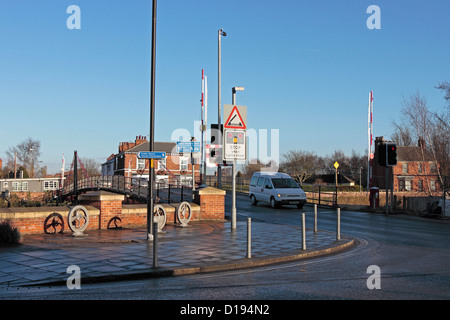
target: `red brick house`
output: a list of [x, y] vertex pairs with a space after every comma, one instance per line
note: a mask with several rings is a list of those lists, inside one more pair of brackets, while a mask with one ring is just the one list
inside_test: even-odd
[[[395, 191], [420, 192], [424, 192], [429, 194], [440, 191], [439, 177], [437, 173], [437, 165], [432, 156], [426, 149], [423, 140], [420, 139], [417, 146], [397, 146], [397, 165], [392, 167], [393, 189]], [[373, 186], [381, 189], [385, 189], [385, 170], [391, 169], [378, 165], [377, 161], [373, 161]], [[377, 153], [374, 158], [377, 159]]]
[[[123, 142], [119, 143], [118, 154], [112, 154], [102, 166], [102, 175], [120, 175], [127, 178], [140, 179], [148, 179], [149, 175], [149, 171], [150, 161], [145, 159], [138, 159], [137, 154], [141, 151], [149, 151], [149, 143], [145, 136], [137, 136], [134, 142]], [[191, 153], [180, 153], [176, 152], [176, 143], [172, 142], [154, 142], [154, 151], [159, 151], [166, 152], [166, 159], [154, 160], [155, 177], [155, 181], [173, 184], [191, 185], [192, 179], [192, 174]], [[200, 172], [198, 164], [194, 164], [194, 173], [195, 179], [198, 184]]]

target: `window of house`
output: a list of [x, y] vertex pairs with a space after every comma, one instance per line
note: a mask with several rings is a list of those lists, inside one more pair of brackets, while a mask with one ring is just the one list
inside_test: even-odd
[[436, 182], [435, 180], [431, 180], [430, 183], [430, 187], [431, 191], [436, 191]]
[[399, 191], [411, 191], [411, 180], [399, 180]]
[[28, 182], [24, 181], [20, 181], [22, 182], [14, 182], [12, 183], [13, 189], [13, 191], [28, 191]]
[[423, 180], [419, 179], [421, 180], [418, 180], [418, 189], [419, 191], [423, 191]]
[[3, 184], [3, 188], [6, 189], [8, 188], [8, 182], [4, 182]]
[[422, 174], [422, 163], [418, 163], [418, 174]]
[[407, 174], [408, 172], [408, 163], [402, 163], [402, 172], [403, 174]]
[[59, 185], [58, 181], [44, 181], [44, 191], [54, 190], [58, 190], [59, 186]]
[[437, 168], [435, 163], [430, 163], [430, 173], [432, 174], [436, 174], [437, 172]]
[[180, 171], [187, 171], [188, 169], [188, 158], [182, 157], [180, 157]]
[[159, 159], [158, 162], [158, 170], [166, 170], [166, 159]]
[[411, 180], [405, 180], [405, 190], [407, 191], [411, 191]]
[[145, 169], [145, 160], [147, 159], [139, 159], [138, 157], [137, 162], [137, 168], [138, 170], [142, 170]]

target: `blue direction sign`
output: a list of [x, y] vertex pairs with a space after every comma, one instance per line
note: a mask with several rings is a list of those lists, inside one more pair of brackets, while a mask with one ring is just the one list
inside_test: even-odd
[[165, 159], [166, 157], [166, 152], [145, 151], [144, 151], [140, 151], [142, 152], [138, 152], [137, 157], [141, 159]]
[[184, 153], [191, 153], [189, 152], [195, 153], [200, 152], [200, 142], [194, 141], [191, 141], [187, 142], [177, 142], [177, 152]]

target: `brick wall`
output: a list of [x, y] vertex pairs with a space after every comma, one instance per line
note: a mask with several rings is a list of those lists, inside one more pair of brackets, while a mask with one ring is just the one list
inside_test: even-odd
[[[22, 235], [23, 234], [57, 233], [61, 231], [70, 233], [71, 231], [68, 225], [67, 217], [71, 208], [65, 207], [50, 207], [16, 208], [0, 208], [0, 222], [7, 221], [14, 227], [18, 229]], [[98, 229], [98, 222], [99, 210], [93, 207], [88, 206], [87, 209], [89, 211], [90, 221], [87, 230], [91, 230]], [[58, 225], [55, 223], [61, 223], [64, 225]]]
[[223, 220], [225, 217], [225, 197], [226, 191], [210, 187], [206, 187], [195, 192], [194, 198], [194, 202], [200, 206], [199, 219], [204, 220]]
[[[123, 204], [124, 196], [102, 191], [96, 191], [79, 196], [80, 205], [85, 206], [89, 213], [90, 220], [86, 231], [90, 230], [114, 228], [117, 227], [145, 227], [147, 224], [147, 204], [133, 204], [127, 205]], [[66, 207], [37, 207], [32, 208], [0, 208], [0, 222], [6, 220], [10, 222], [13, 227], [17, 227], [22, 234], [36, 234], [60, 232], [71, 233], [67, 220], [70, 208]], [[225, 220], [225, 191], [207, 187], [196, 192], [194, 203], [191, 203], [191, 221], [208, 220]], [[162, 204], [166, 213], [167, 224], [173, 224], [178, 223], [176, 215], [176, 210], [178, 203]], [[57, 225], [52, 226], [53, 222], [63, 223], [64, 227]]]

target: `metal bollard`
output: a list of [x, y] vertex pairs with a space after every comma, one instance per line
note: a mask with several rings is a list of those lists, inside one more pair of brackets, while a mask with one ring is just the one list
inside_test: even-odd
[[305, 226], [305, 213], [302, 213], [302, 250], [305, 251], [306, 249], [306, 243]]
[[339, 240], [340, 240], [340, 208], [337, 208], [337, 230], [336, 239]]
[[247, 221], [247, 256], [245, 257], [250, 258], [251, 258], [251, 218], [248, 218]]
[[158, 266], [158, 224], [159, 223], [155, 222], [153, 224], [153, 268], [157, 268]]
[[314, 204], [314, 233], [318, 232], [317, 231], [317, 204]]

